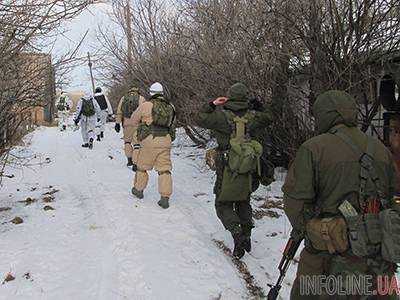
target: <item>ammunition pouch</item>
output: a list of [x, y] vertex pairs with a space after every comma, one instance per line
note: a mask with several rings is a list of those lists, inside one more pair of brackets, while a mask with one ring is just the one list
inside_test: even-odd
[[347, 228], [345, 220], [341, 217], [332, 217], [328, 218], [314, 218], [307, 222], [306, 226], [306, 230], [307, 238], [311, 245], [315, 250], [322, 251], [327, 251], [331, 254], [338, 253], [343, 253], [349, 248], [347, 236]]
[[354, 255], [360, 257], [376, 257], [376, 255], [379, 255], [380, 249], [380, 245], [382, 241], [382, 232], [381, 234], [379, 215], [377, 214], [359, 214], [361, 215], [347, 217], [346, 220], [348, 228], [348, 235], [351, 248]]
[[139, 142], [143, 141], [145, 139], [150, 135], [152, 134], [151, 127], [144, 123], [140, 123], [137, 130], [137, 138]]
[[369, 258], [373, 258], [379, 256], [389, 262], [396, 263], [400, 263], [400, 214], [394, 209], [385, 209], [377, 213], [351, 214], [349, 211], [343, 210], [348, 229], [348, 236], [352, 252], [355, 256]]
[[379, 215], [380, 227], [382, 231], [381, 236], [382, 236], [381, 253], [384, 260], [395, 263], [400, 263], [400, 216], [398, 212], [392, 209], [388, 209], [381, 211]]

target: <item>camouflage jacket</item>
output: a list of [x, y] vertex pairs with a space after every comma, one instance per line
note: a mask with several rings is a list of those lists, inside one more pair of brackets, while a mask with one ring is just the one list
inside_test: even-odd
[[[331, 91], [321, 95], [314, 104], [313, 111], [319, 135], [305, 142], [299, 149], [293, 162], [290, 167], [283, 189], [284, 195], [284, 205], [285, 211], [293, 227], [299, 232], [304, 232], [306, 220], [316, 216], [330, 216], [339, 214], [338, 206], [346, 199], [359, 211], [358, 195], [360, 184], [360, 167], [359, 158], [352, 148], [336, 135], [332, 133], [332, 129], [340, 130], [352, 140], [354, 144], [365, 151], [367, 144], [367, 138], [372, 139], [362, 132], [356, 127], [357, 108], [354, 99], [344, 92], [336, 91]], [[381, 188], [388, 201], [392, 201], [396, 185], [396, 179], [394, 166], [391, 154], [385, 146], [378, 139], [373, 139], [374, 158], [374, 165], [379, 177]], [[374, 187], [368, 186], [371, 190]]]

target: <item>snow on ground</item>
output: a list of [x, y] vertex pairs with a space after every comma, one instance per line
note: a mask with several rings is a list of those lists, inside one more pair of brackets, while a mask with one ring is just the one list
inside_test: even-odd
[[[14, 149], [13, 155], [23, 157], [23, 165], [11, 164], [6, 170], [5, 174], [14, 174], [15, 178], [5, 178], [0, 193], [0, 284], [9, 271], [16, 279], [0, 285], [0, 299], [222, 299], [247, 299], [249, 295], [244, 281], [232, 262], [215, 244], [213, 240], [222, 240], [230, 248], [233, 244], [230, 235], [223, 228], [215, 214], [212, 190], [214, 179], [213, 173], [205, 167], [202, 158], [205, 151], [192, 146], [182, 135], [173, 147], [174, 179], [174, 193], [169, 210], [162, 210], [156, 203], [158, 199], [156, 173], [153, 172], [144, 200], [134, 199], [130, 194], [133, 172], [125, 166], [125, 159], [122, 149], [123, 142], [108, 124], [104, 142], [96, 143], [93, 151], [81, 148], [80, 131], [59, 132], [57, 128], [40, 128], [25, 138], [27, 146]], [[290, 231], [290, 226], [281, 209], [272, 209], [281, 216], [277, 218], [265, 217], [255, 223], [253, 253], [245, 255], [243, 259], [258, 285], [268, 292], [268, 283], [274, 283], [278, 275], [277, 266]], [[264, 197], [281, 197], [281, 180], [269, 187], [258, 190], [257, 195]], [[282, 299], [287, 299], [296, 267], [292, 266], [281, 292]], [[55, 199], [50, 203], [43, 203], [43, 194], [53, 191]], [[25, 222], [18, 225], [8, 222], [18, 215]], [[28, 205], [19, 202], [28, 197], [38, 201]], [[253, 200], [253, 205], [255, 209], [265, 202]], [[55, 210], [43, 210], [45, 205], [52, 206]], [[12, 207], [7, 211], [1, 211], [1, 207]]]

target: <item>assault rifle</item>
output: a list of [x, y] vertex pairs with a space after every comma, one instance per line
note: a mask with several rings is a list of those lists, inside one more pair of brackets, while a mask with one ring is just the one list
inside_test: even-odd
[[276, 300], [277, 298], [282, 285], [283, 280], [290, 265], [302, 241], [302, 238], [298, 238], [290, 237], [285, 247], [282, 258], [279, 264], [278, 268], [280, 272], [280, 275], [278, 279], [276, 284], [273, 286], [269, 284], [268, 284], [271, 288], [268, 294], [267, 299], [270, 300]]

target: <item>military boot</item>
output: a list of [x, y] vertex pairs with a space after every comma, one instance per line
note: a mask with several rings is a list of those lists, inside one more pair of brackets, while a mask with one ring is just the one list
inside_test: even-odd
[[158, 205], [161, 207], [165, 209], [169, 208], [169, 198], [167, 197], [160, 197], [162, 198], [158, 201]]
[[100, 135], [101, 139], [105, 138], [104, 137], [104, 132], [101, 132]]
[[134, 172], [138, 171], [136, 170], [138, 169], [136, 164], [132, 164], [132, 171]]
[[243, 247], [246, 251], [246, 252], [250, 253], [252, 248], [251, 241], [251, 231], [253, 227], [254, 226], [250, 226], [242, 225], [243, 235]]
[[63, 131], [67, 130], [66, 129], [66, 125], [63, 125], [62, 128]]
[[133, 166], [133, 162], [131, 157], [128, 157], [127, 160], [127, 167]]
[[133, 195], [139, 199], [143, 199], [144, 197], [143, 191], [138, 191], [134, 186], [131, 191]]
[[234, 249], [232, 255], [237, 258], [240, 259], [244, 256], [245, 252], [244, 246], [243, 243], [244, 237], [240, 226], [236, 228], [231, 232], [234, 242]]
[[94, 142], [93, 138], [90, 138], [89, 140], [89, 144], [88, 145], [89, 149], [93, 149], [93, 142]]
[[97, 141], [101, 141], [101, 139], [100, 135], [97, 135]]
[[83, 144], [82, 145], [83, 148], [88, 148], [89, 146], [89, 144], [87, 143]]

